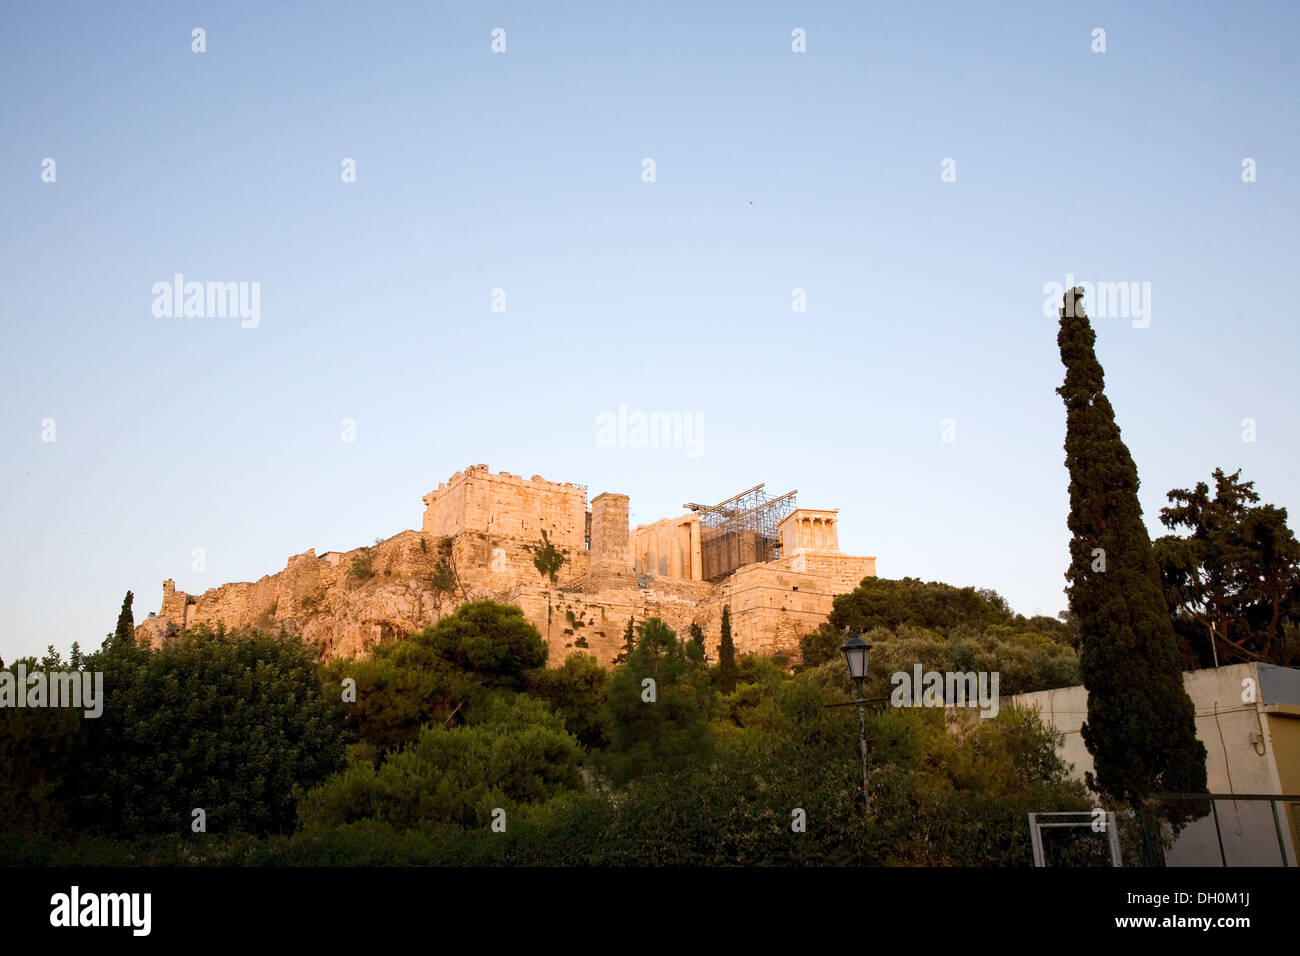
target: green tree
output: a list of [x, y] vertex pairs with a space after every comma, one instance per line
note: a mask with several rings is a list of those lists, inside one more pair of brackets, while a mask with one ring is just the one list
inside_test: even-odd
[[[996, 718], [955, 720], [937, 709], [873, 711], [866, 726], [872, 754], [872, 814], [861, 813], [856, 714], [833, 706], [852, 694], [845, 669], [839, 661], [789, 677], [774, 664], [747, 656], [739, 662], [743, 676], [754, 678], [723, 699], [712, 722], [714, 748], [666, 767], [652, 766], [620, 791], [601, 843], [602, 863], [652, 865], [1030, 865], [1032, 858], [1025, 813], [1041, 807], [1079, 811], [1089, 806], [1081, 785], [1070, 781], [1055, 748], [1060, 736], [1043, 727], [1037, 715], [1005, 706]], [[791, 834], [791, 811], [802, 807], [810, 824], [806, 833]]]
[[[375, 759], [384, 751], [396, 749], [414, 740], [422, 727], [432, 724], [439, 726], [452, 720], [470, 705], [472, 699], [483, 687], [473, 677], [461, 673], [440, 657], [406, 639], [376, 646], [370, 659], [334, 659], [323, 666], [321, 676], [322, 690], [326, 699], [331, 702], [342, 725], [347, 729], [350, 741], [362, 745], [360, 755]], [[355, 680], [355, 700], [343, 700], [344, 680]]]
[[707, 655], [705, 646], [703, 629], [698, 622], [694, 622], [690, 625], [689, 632], [690, 637], [687, 646], [688, 653], [694, 661], [703, 664], [707, 663]]
[[119, 615], [113, 639], [114, 643], [122, 644], [134, 642], [134, 624], [132, 608], [133, 598], [132, 592], [127, 590]]
[[958, 587], [938, 582], [923, 582], [915, 578], [891, 579], [867, 577], [853, 591], [835, 599], [828, 625], [833, 634], [842, 635], [845, 625], [855, 632], [864, 632], [876, 627], [895, 628], [906, 625], [935, 630], [944, 630], [964, 625], [979, 628], [994, 624], [1009, 624], [1016, 620], [1003, 598], [995, 590]]
[[1028, 633], [1072, 645], [1078, 644], [1069, 622], [1043, 616], [1029, 618], [1012, 613], [1004, 598], [995, 591], [906, 578], [896, 580], [868, 576], [852, 592], [835, 597], [831, 616], [815, 631], [800, 638], [802, 667], [813, 667], [839, 657], [845, 627], [858, 634], [882, 628], [894, 633], [906, 628], [918, 628], [949, 635], [962, 631], [967, 632]]
[[585, 747], [592, 750], [600, 749], [608, 743], [608, 733], [604, 710], [610, 673], [589, 654], [574, 652], [567, 656], [562, 666], [555, 668], [538, 668], [527, 675], [528, 693], [544, 701], [563, 718], [566, 729]]
[[630, 616], [624, 635], [624, 647], [612, 662], [616, 666], [626, 663], [635, 648], [635, 625], [634, 616]]
[[1087, 775], [1090, 788], [1139, 808], [1151, 792], [1204, 792], [1206, 788], [1206, 748], [1195, 736], [1194, 707], [1184, 688], [1177, 645], [1149, 536], [1141, 518], [1137, 471], [1104, 391], [1104, 372], [1094, 353], [1095, 334], [1081, 305], [1082, 289], [1067, 291], [1057, 339], [1066, 374], [1059, 392], [1067, 412], [1065, 450], [1070, 479], [1070, 567], [1067, 573], [1070, 607], [1082, 632], [1081, 674], [1088, 693], [1087, 720], [1081, 731], [1097, 771]]
[[729, 605], [724, 605], [722, 613], [719, 652], [718, 686], [720, 691], [725, 694], [731, 693], [735, 688], [737, 680], [736, 659], [735, 649], [731, 631], [731, 622]]
[[[435, 655], [462, 672], [472, 675], [486, 686], [520, 690], [524, 688], [526, 671], [545, 665], [548, 650], [544, 640], [519, 607], [482, 600], [462, 604], [456, 611], [410, 638], [410, 644]], [[406, 651], [393, 651], [393, 659], [400, 659]]]
[[650, 769], [669, 767], [692, 755], [707, 752], [710, 746], [709, 717], [713, 696], [706, 669], [692, 659], [673, 631], [658, 618], [651, 618], [639, 626], [636, 646], [624, 667], [615, 670], [610, 679], [606, 709], [611, 744], [603, 756], [602, 766], [615, 780], [624, 781]]
[[581, 748], [545, 703], [522, 696], [498, 694], [486, 699], [468, 725], [450, 729], [424, 728], [415, 742], [376, 767], [359, 761], [304, 796], [299, 813], [308, 830], [366, 821], [381, 821], [399, 829], [484, 828], [491, 822], [494, 809], [507, 809], [507, 827], [511, 810], [515, 805], [543, 803], [566, 792], [580, 791]]
[[[492, 688], [523, 690], [534, 670], [545, 666], [547, 645], [518, 607], [480, 601], [467, 603], [433, 625], [407, 637], [377, 645], [369, 659], [333, 659], [320, 669], [324, 693], [349, 731], [351, 741], [364, 745], [362, 756], [372, 757], [414, 741], [424, 725], [445, 726], [464, 719]], [[343, 680], [355, 680], [356, 701], [342, 700]]]
[[190, 833], [193, 809], [204, 809], [209, 833], [270, 833], [292, 829], [296, 817], [294, 788], [314, 785], [342, 766], [344, 751], [341, 730], [321, 692], [316, 672], [316, 650], [296, 638], [258, 634], [244, 636], [202, 628], [183, 633], [157, 650], [132, 644], [116, 645], [87, 659], [87, 671], [103, 671], [105, 700], [101, 717], [83, 722], [83, 746], [77, 773], [76, 825], [121, 837]]
[[[61, 833], [71, 825], [69, 810], [76, 793], [74, 784], [84, 749], [82, 733], [87, 723], [83, 712], [69, 708], [17, 708], [8, 706], [0, 708], [0, 831], [49, 835]], [[15, 676], [18, 664], [23, 664], [28, 673], [42, 668], [36, 658], [26, 657], [3, 669]]]
[[1222, 662], [1263, 661], [1285, 666], [1300, 665], [1300, 643], [1295, 636], [1300, 619], [1300, 545], [1287, 525], [1287, 509], [1260, 504], [1253, 482], [1240, 480], [1240, 470], [1229, 475], [1217, 467], [1213, 473], [1215, 488], [1212, 498], [1206, 482], [1197, 483], [1194, 489], [1173, 489], [1167, 496], [1172, 505], [1161, 509], [1161, 522], [1172, 531], [1184, 530], [1187, 536], [1165, 535], [1153, 544], [1168, 603], [1189, 664], [1209, 665], [1216, 660]]

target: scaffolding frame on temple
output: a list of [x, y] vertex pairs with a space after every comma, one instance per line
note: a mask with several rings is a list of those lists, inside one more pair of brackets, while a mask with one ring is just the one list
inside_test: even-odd
[[700, 519], [702, 577], [706, 580], [715, 580], [730, 574], [743, 565], [776, 560], [781, 554], [778, 525], [796, 509], [796, 490], [772, 498], [766, 492], [763, 482], [714, 505], [704, 505], [688, 502], [682, 506], [697, 513]]

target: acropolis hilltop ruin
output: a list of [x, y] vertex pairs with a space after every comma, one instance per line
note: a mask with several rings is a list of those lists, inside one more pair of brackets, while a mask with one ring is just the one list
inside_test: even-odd
[[[434, 623], [465, 601], [486, 598], [519, 606], [546, 639], [552, 666], [577, 649], [608, 665], [622, 649], [627, 621], [659, 617], [685, 638], [692, 623], [701, 626], [710, 658], [716, 659], [722, 607], [730, 605], [736, 651], [797, 654], [799, 638], [827, 619], [834, 596], [851, 591], [864, 577], [875, 575], [875, 558], [845, 555], [838, 546], [837, 510], [798, 508], [794, 491], [771, 498], [760, 484], [715, 505], [684, 504], [685, 514], [629, 528], [629, 496], [606, 492], [588, 500], [585, 486], [491, 472], [481, 463], [459, 472], [425, 496], [421, 529], [401, 532], [370, 547], [318, 555], [313, 549], [289, 558], [285, 569], [252, 583], [231, 583], [191, 596], [165, 580], [161, 611], [137, 627], [137, 637], [156, 643], [198, 624], [294, 633], [315, 644], [323, 657], [366, 655], [375, 643], [395, 639]], [[547, 542], [564, 556], [553, 583], [534, 563]]]

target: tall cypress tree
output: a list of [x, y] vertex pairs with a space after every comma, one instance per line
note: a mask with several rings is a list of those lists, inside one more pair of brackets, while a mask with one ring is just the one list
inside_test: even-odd
[[729, 605], [724, 605], [721, 622], [721, 634], [719, 650], [719, 690], [723, 693], [731, 693], [735, 688], [737, 681], [737, 673], [734, 644], [732, 639]]
[[134, 625], [132, 608], [133, 600], [133, 594], [128, 589], [122, 605], [113, 639], [113, 644], [120, 647], [134, 642]]
[[693, 646], [698, 649], [698, 659], [705, 662], [707, 659], [705, 652], [704, 635], [702, 628], [698, 622], [693, 622], [690, 626], [689, 631], [690, 641]]
[[[1104, 374], [1094, 352], [1095, 334], [1081, 304], [1082, 288], [1066, 291], [1057, 341], [1067, 374], [1059, 392], [1067, 409], [1066, 462], [1070, 476], [1071, 565], [1066, 575], [1071, 612], [1081, 628], [1081, 674], [1088, 693], [1087, 716], [1081, 735], [1094, 760], [1095, 772], [1087, 775], [1090, 788], [1141, 809], [1149, 792], [1206, 792], [1206, 748], [1195, 736], [1194, 707], [1184, 688], [1177, 645], [1149, 535], [1141, 517], [1137, 471], [1104, 392]], [[1180, 817], [1176, 805], [1167, 813], [1172, 820]]]
[[629, 617], [629, 619], [624, 636], [625, 644], [624, 648], [616, 657], [613, 662], [616, 665], [625, 663], [630, 659], [635, 647], [634, 615]]

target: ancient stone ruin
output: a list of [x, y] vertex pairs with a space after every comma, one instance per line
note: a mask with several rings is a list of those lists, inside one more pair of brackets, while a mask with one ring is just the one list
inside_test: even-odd
[[191, 596], [165, 580], [161, 611], [137, 627], [137, 637], [157, 644], [196, 624], [293, 633], [315, 644], [323, 657], [362, 656], [375, 644], [430, 626], [465, 601], [486, 598], [519, 606], [547, 640], [553, 666], [574, 650], [586, 651], [607, 665], [622, 651], [627, 620], [660, 617], [684, 639], [693, 623], [702, 628], [709, 657], [716, 660], [722, 607], [729, 604], [736, 652], [785, 653], [797, 658], [799, 637], [817, 628], [831, 612], [833, 597], [851, 591], [865, 577], [875, 575], [875, 558], [844, 555], [838, 548], [837, 511], [797, 508], [793, 492], [770, 499], [759, 485], [716, 505], [685, 504], [688, 513], [629, 529], [629, 497], [606, 492], [587, 501], [585, 486], [490, 472], [485, 464], [459, 472], [425, 496], [421, 529], [401, 532], [370, 547], [317, 555], [313, 549], [289, 558], [285, 569], [254, 582], [231, 583]]

